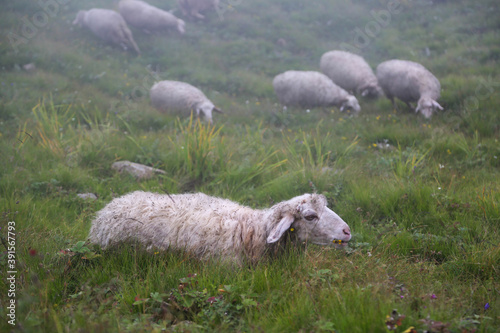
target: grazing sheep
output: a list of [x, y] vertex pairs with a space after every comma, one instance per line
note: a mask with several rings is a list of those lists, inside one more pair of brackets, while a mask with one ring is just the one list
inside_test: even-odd
[[168, 12], [153, 6], [143, 1], [137, 0], [120, 0], [118, 7], [119, 11], [127, 23], [148, 33], [163, 31], [169, 29], [176, 29], [181, 34], [185, 34], [185, 22], [174, 15]]
[[150, 91], [150, 97], [152, 105], [159, 110], [164, 112], [169, 110], [186, 111], [195, 112], [197, 117], [203, 114], [207, 122], [212, 122], [212, 111], [222, 113], [221, 109], [216, 108], [212, 102], [197, 88], [187, 83], [176, 81], [170, 81], [166, 80], [154, 84]]
[[308, 107], [335, 106], [340, 107], [341, 112], [347, 109], [353, 110], [356, 114], [361, 110], [357, 99], [335, 84], [325, 75], [321, 73], [312, 71], [287, 71], [276, 76], [273, 81], [274, 89], [280, 102], [284, 105], [289, 106], [296, 105], [304, 107]]
[[349, 92], [353, 92], [364, 97], [376, 98], [382, 96], [383, 92], [373, 71], [364, 58], [358, 55], [343, 51], [331, 51], [322, 55], [320, 62], [321, 71], [330, 78], [333, 82]]
[[436, 109], [443, 110], [443, 107], [437, 103], [437, 98], [439, 100], [441, 87], [438, 79], [429, 71], [423, 66], [415, 62], [400, 60], [389, 60], [378, 65], [376, 72], [379, 83], [386, 95], [391, 101], [396, 109], [395, 97], [403, 101], [412, 109], [414, 109], [409, 102], [418, 102], [415, 112], [421, 112], [426, 118], [430, 118]]
[[88, 28], [96, 35], [102, 39], [109, 42], [120, 45], [126, 50], [128, 46], [131, 47], [140, 55], [140, 51], [134, 40], [131, 32], [122, 16], [118, 13], [112, 10], [102, 9], [95, 9], [95, 8], [87, 11], [83, 10], [79, 11], [73, 23], [73, 26], [77, 24]]
[[200, 19], [204, 19], [204, 16], [199, 13], [208, 10], [212, 8], [216, 9], [219, 4], [219, 0], [178, 0], [178, 4], [182, 11], [184, 15]]
[[279, 249], [275, 244], [282, 245], [290, 240], [297, 242], [309, 242], [322, 245], [334, 244], [338, 248], [344, 247], [351, 238], [351, 232], [348, 226], [338, 215], [328, 208], [326, 199], [323, 195], [313, 194], [305, 194], [277, 204], [266, 210], [256, 210], [225, 199], [208, 196], [202, 193], [170, 195], [137, 191], [113, 200], [100, 211], [92, 223], [89, 235], [89, 241], [104, 248], [130, 240], [139, 242], [149, 250], [156, 249], [164, 250], [171, 249], [185, 250], [203, 259], [218, 257], [224, 260], [241, 263], [243, 258], [247, 258], [253, 263], [259, 261], [270, 248]]

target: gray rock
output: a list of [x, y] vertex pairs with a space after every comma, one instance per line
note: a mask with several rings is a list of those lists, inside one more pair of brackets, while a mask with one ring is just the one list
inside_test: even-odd
[[155, 173], [166, 174], [164, 170], [157, 169], [144, 165], [127, 161], [119, 161], [112, 164], [111, 168], [121, 173], [125, 172], [135, 177], [140, 180], [145, 179], [149, 179], [153, 177]]
[[31, 73], [32, 72], [36, 71], [36, 67], [34, 63], [29, 63], [24, 65], [23, 64], [23, 69], [26, 71]]
[[91, 193], [79, 193], [81, 194], [77, 194], [77, 197], [84, 200], [96, 200], [97, 198], [97, 196], [95, 194]]

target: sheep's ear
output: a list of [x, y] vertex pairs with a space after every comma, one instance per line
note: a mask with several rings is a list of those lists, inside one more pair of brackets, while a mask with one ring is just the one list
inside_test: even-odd
[[443, 110], [443, 107], [437, 102], [433, 100], [432, 102], [433, 106], [439, 109], [439, 110]]
[[223, 111], [216, 107], [214, 107], [213, 110], [214, 111], [218, 113], [225, 113]]
[[274, 243], [279, 240], [284, 233], [288, 230], [294, 221], [295, 219], [293, 215], [291, 214], [286, 214], [272, 230], [270, 234], [267, 239], [267, 243]]

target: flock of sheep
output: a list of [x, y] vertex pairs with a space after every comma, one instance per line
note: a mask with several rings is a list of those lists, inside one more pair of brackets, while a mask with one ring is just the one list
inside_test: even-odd
[[[98, 212], [90, 231], [89, 240], [93, 243], [106, 247], [131, 239], [138, 241], [150, 249], [183, 249], [201, 258], [218, 256], [230, 261], [242, 263], [245, 259], [255, 263], [269, 250], [289, 241], [305, 242], [342, 247], [351, 239], [351, 232], [347, 224], [336, 214], [327, 207], [325, 197], [317, 194], [305, 194], [277, 204], [266, 210], [255, 210], [224, 199], [198, 194], [164, 195], [141, 192], [134, 192], [114, 200]], [[330, 51], [321, 56], [320, 67], [322, 72], [306, 71], [287, 71], [276, 76], [273, 81], [274, 90], [280, 102], [286, 106], [321, 107], [339, 107], [341, 111], [348, 110], [358, 113], [361, 108], [355, 95], [372, 98], [377, 98], [384, 95], [394, 103], [397, 97], [413, 109], [410, 102], [417, 102], [416, 111], [429, 118], [436, 109], [444, 109], [436, 102], [440, 95], [440, 83], [434, 75], [418, 63], [401, 60], [391, 60], [379, 64], [375, 73], [362, 57], [343, 51]], [[94, 9], [79, 12], [73, 24], [78, 24], [87, 28], [104, 40], [140, 52], [127, 23], [148, 33], [174, 29], [182, 35], [185, 31], [185, 22], [172, 14], [139, 0], [120, 0], [118, 7], [119, 13], [109, 9]], [[193, 112], [211, 122], [213, 112], [221, 112], [199, 89], [185, 82], [173, 81], [162, 81], [154, 84], [150, 91], [151, 104], [160, 111], [176, 110]], [[218, 6], [219, 0], [178, 0], [179, 5], [184, 15], [202, 19], [202, 11]]]
[[[355, 94], [364, 97], [378, 98], [384, 95], [391, 100], [395, 108], [395, 98], [402, 100], [412, 109], [430, 119], [434, 111], [443, 109], [438, 103], [441, 88], [438, 79], [423, 66], [415, 62], [400, 60], [392, 60], [381, 63], [377, 68], [376, 76], [366, 61], [360, 56], [348, 52], [333, 50], [322, 55], [320, 62], [321, 72], [305, 71], [287, 71], [276, 76], [273, 81], [274, 90], [280, 102], [286, 106], [319, 107], [339, 107], [341, 111], [349, 110], [357, 114], [361, 109]], [[86, 27], [103, 40], [120, 45], [125, 49], [131, 48], [140, 54], [127, 23], [147, 33], [154, 33], [174, 29], [182, 35], [185, 31], [185, 22], [174, 15], [140, 0], [121, 0], [118, 5], [118, 12], [106, 9], [94, 9], [79, 12], [73, 24], [78, 24]], [[221, 112], [199, 89], [187, 83], [176, 81], [162, 81], [154, 85], [150, 91], [151, 104], [162, 112], [173, 110], [193, 112], [198, 116], [203, 116], [207, 121], [212, 122], [212, 112]], [[219, 6], [219, 0], [177, 0], [184, 15], [202, 19], [200, 12]], [[417, 107], [411, 106], [410, 102], [417, 102]]]
[[[399, 60], [390, 60], [377, 65], [376, 76], [369, 65], [361, 56], [344, 51], [333, 50], [323, 54], [320, 61], [320, 68], [322, 72], [306, 71], [290, 71], [277, 75], [273, 81], [274, 89], [281, 103], [285, 105], [294, 105], [306, 107], [337, 106], [342, 112], [346, 109], [357, 113], [361, 110], [355, 94], [365, 97], [377, 98], [384, 95], [391, 100], [396, 109], [395, 97], [401, 100], [411, 108], [429, 118], [436, 109], [444, 110], [436, 101], [440, 96], [441, 87], [438, 79], [422, 65], [411, 61]], [[417, 102], [416, 108], [411, 107], [410, 102]]]

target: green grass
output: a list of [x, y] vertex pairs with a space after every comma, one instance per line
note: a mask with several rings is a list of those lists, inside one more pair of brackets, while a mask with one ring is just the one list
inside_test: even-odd
[[[187, 34], [147, 35], [132, 29], [142, 53], [139, 57], [98, 40], [90, 32], [70, 25], [79, 8], [114, 7], [113, 1], [70, 2], [14, 52], [7, 33], [22, 34], [23, 21], [41, 10], [37, 3], [24, 0], [6, 3], [0, 16], [0, 233], [5, 243], [10, 220], [16, 223], [16, 327], [8, 324], [9, 286], [5, 277], [0, 282], [0, 331], [31, 332], [148, 332], [152, 331], [291, 332], [388, 332], [388, 326], [399, 321], [396, 333], [413, 326], [419, 332], [500, 332], [500, 205], [499, 84], [500, 7], [495, 0], [436, 1], [431, 7], [423, 1], [402, 1], [401, 10], [360, 52], [373, 67], [386, 59], [401, 58], [422, 62], [440, 79], [443, 89], [440, 103], [446, 108], [428, 120], [405, 109], [396, 112], [388, 100], [360, 100], [362, 111], [356, 118], [335, 109], [283, 109], [276, 100], [271, 83], [275, 74], [290, 69], [317, 70], [321, 54], [353, 40], [355, 31], [375, 20], [369, 12], [387, 9], [388, 1], [344, 1], [256, 0], [239, 2], [220, 19], [216, 13], [209, 13], [205, 22], [187, 21]], [[354, 238], [345, 252], [317, 246], [290, 246], [281, 256], [265, 258], [256, 267], [234, 267], [215, 261], [202, 262], [183, 252], [149, 253], [131, 243], [106, 251], [85, 243], [94, 214], [113, 198], [135, 190], [175, 193], [200, 191], [259, 208], [311, 191], [326, 195], [330, 207], [350, 225]], [[213, 126], [181, 114], [160, 114], [150, 106], [147, 93], [154, 80], [183, 80], [200, 87], [225, 114], [215, 114]], [[111, 170], [112, 162], [125, 159], [163, 169], [167, 173], [143, 182]], [[0, 245], [0, 271], [7, 277], [8, 255], [4, 244]], [[76, 194], [90, 192], [98, 195], [95, 201], [80, 200]], [[176, 7], [174, 0], [150, 2], [167, 9]], [[21, 66], [32, 61], [38, 70], [28, 74]]]

